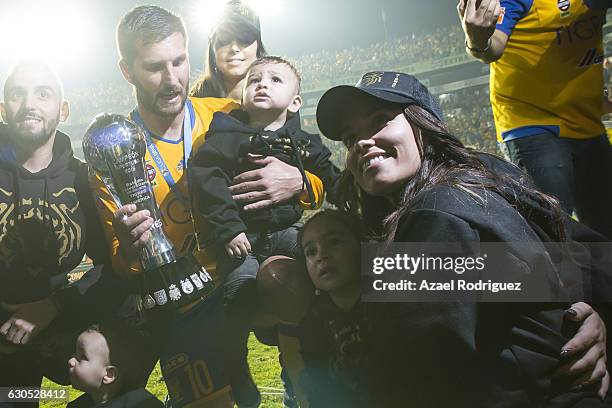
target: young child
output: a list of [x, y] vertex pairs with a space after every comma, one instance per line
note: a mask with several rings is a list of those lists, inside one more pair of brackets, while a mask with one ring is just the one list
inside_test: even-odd
[[360, 301], [361, 289], [361, 243], [365, 236], [360, 220], [339, 211], [329, 209], [317, 213], [305, 223], [300, 233], [299, 244], [303, 252], [302, 261], [309, 277], [316, 289], [315, 296], [299, 326], [300, 352], [304, 362], [304, 368], [300, 375], [300, 381], [310, 407], [360, 407], [367, 406], [363, 386], [360, 382], [363, 375], [362, 364], [368, 352], [363, 342], [366, 338], [364, 329], [368, 327]]
[[[204, 143], [195, 153], [188, 167], [191, 177], [190, 181], [196, 209], [208, 223], [210, 230], [200, 237], [200, 243], [217, 248], [218, 258], [217, 267], [224, 280], [223, 290], [227, 313], [227, 340], [230, 376], [235, 398], [241, 406], [257, 404], [250, 397], [252, 404], [241, 403], [240, 381], [235, 377], [248, 372], [246, 360], [246, 344], [251, 321], [257, 308], [257, 295], [255, 280], [260, 263], [272, 255], [296, 256], [298, 228], [294, 224], [299, 221], [303, 212], [300, 202], [315, 203], [313, 190], [308, 181], [306, 170], [320, 178], [328, 192], [332, 191], [339, 172], [330, 161], [330, 152], [323, 144], [319, 136], [306, 133], [300, 129], [298, 112], [302, 103], [300, 95], [300, 77], [296, 69], [283, 58], [269, 56], [256, 60], [248, 70], [242, 100], [244, 110], [236, 110], [228, 114], [219, 112], [215, 113]], [[229, 187], [235, 175], [261, 167], [253, 161], [271, 156], [300, 169], [309, 198], [302, 197], [272, 205], [264, 209], [245, 210], [233, 200]]]
[[72, 387], [88, 393], [67, 405], [72, 408], [97, 407], [136, 407], [154, 408], [163, 407], [163, 403], [143, 388], [148, 371], [147, 362], [147, 351], [142, 337], [137, 332], [118, 323], [111, 322], [92, 326], [85, 331], [78, 337], [76, 345], [76, 353], [68, 362]]

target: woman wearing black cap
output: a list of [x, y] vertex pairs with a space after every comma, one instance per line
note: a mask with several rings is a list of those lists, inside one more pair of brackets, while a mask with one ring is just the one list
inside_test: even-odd
[[[365, 75], [356, 87], [341, 86], [331, 89], [322, 98], [316, 111], [319, 128], [329, 138], [343, 141], [348, 149], [347, 166], [339, 193], [341, 209], [363, 219], [368, 230], [386, 242], [453, 242], [470, 243], [464, 247], [476, 248], [486, 242], [529, 243], [529, 249], [508, 254], [511, 263], [529, 275], [537, 262], [540, 270], [555, 276], [556, 267], [543, 246], [542, 241], [565, 242], [568, 222], [556, 200], [530, 187], [519, 170], [492, 156], [485, 156], [466, 147], [444, 127], [439, 106], [427, 89], [412, 76], [389, 72], [374, 72]], [[363, 384], [367, 389], [372, 406], [462, 407], [599, 406], [608, 386], [608, 375], [605, 371], [605, 339], [584, 353], [581, 363], [570, 363], [571, 378], [554, 378], [553, 374], [564, 358], [578, 351], [567, 349], [563, 307], [559, 304], [513, 303], [509, 304], [450, 301], [431, 303], [366, 304], [364, 314], [375, 329], [368, 331]], [[588, 358], [595, 368], [584, 375], [584, 363]], [[573, 382], [579, 386], [568, 392]], [[596, 329], [592, 343], [599, 337]]]
[[258, 16], [251, 10], [237, 1], [229, 4], [220, 20], [211, 32], [208, 45], [208, 52], [205, 59], [205, 71], [191, 89], [191, 96], [202, 97], [227, 97], [241, 103], [242, 90], [246, 73], [251, 64], [254, 60], [267, 54], [262, 42]]
[[[267, 54], [262, 41], [259, 18], [254, 11], [239, 0], [231, 0], [227, 5], [222, 16], [210, 33], [207, 53], [204, 63], [204, 72], [191, 88], [190, 95], [197, 97], [206, 97], [229, 98], [241, 104], [244, 82], [248, 69], [255, 60]], [[246, 348], [243, 352], [242, 365], [229, 368], [234, 399], [239, 407], [258, 406], [260, 399], [259, 393], [251, 377], [246, 359]], [[287, 407], [297, 407], [295, 393], [288, 374], [293, 367], [283, 366], [281, 376], [285, 390], [282, 403]], [[269, 346], [279, 343], [277, 328], [277, 327], [254, 328], [257, 338]], [[273, 162], [268, 166], [280, 169], [276, 174], [294, 174], [296, 168], [272, 157], [268, 158]], [[237, 191], [245, 192], [246, 181], [254, 181], [244, 175], [239, 175], [240, 181], [234, 180], [238, 184], [233, 186]], [[316, 175], [306, 172], [312, 185], [318, 185], [322, 197], [322, 182]], [[283, 354], [294, 352], [294, 346], [289, 350], [280, 345]], [[246, 201], [247, 194], [240, 194], [238, 201]]]

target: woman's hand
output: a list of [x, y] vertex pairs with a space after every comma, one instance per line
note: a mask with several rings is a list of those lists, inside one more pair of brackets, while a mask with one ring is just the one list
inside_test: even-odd
[[579, 390], [585, 387], [596, 383], [600, 383], [598, 394], [603, 400], [609, 387], [610, 379], [606, 367], [607, 358], [606, 351], [606, 327], [599, 315], [591, 306], [579, 301], [566, 311], [566, 319], [580, 324], [577, 332], [572, 339], [562, 347], [561, 357], [562, 361], [568, 361], [557, 370], [556, 375], [577, 377], [571, 384], [573, 390]]

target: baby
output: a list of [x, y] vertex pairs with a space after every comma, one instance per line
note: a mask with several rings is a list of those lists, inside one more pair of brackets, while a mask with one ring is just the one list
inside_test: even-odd
[[149, 353], [147, 347], [143, 347], [144, 339], [137, 332], [122, 325], [114, 322], [92, 326], [80, 334], [77, 340], [75, 355], [68, 361], [71, 383], [73, 387], [87, 393], [76, 400], [67, 405], [72, 408], [97, 407], [127, 407], [134, 406], [150, 408], [163, 407], [163, 403], [143, 388], [148, 370]]

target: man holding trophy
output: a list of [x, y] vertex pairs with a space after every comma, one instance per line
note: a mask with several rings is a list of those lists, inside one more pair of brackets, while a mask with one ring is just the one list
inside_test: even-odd
[[[185, 170], [191, 151], [201, 144], [214, 112], [233, 110], [239, 106], [229, 99], [187, 97], [189, 86], [189, 65], [186, 29], [179, 17], [158, 6], [140, 6], [133, 9], [122, 18], [117, 30], [117, 39], [122, 75], [134, 87], [137, 103], [128, 120], [117, 115], [98, 116], [87, 132], [87, 140], [93, 143], [83, 149], [92, 154], [92, 165], [97, 171], [90, 181], [97, 196], [99, 212], [111, 250], [114, 269], [123, 277], [141, 279], [140, 305], [147, 315], [159, 317], [153, 319], [157, 334], [163, 333], [165, 339], [160, 341], [161, 367], [174, 406], [178, 407], [197, 402], [200, 406], [233, 407], [222, 355], [221, 328], [223, 321], [223, 306], [220, 291], [209, 286], [200, 288], [199, 283], [217, 283], [214, 254], [196, 244], [196, 231], [206, 228], [199, 219], [193, 219]], [[251, 182], [236, 186], [241, 194], [258, 190], [257, 196], [275, 197], [280, 202], [302, 192], [302, 179], [299, 170], [278, 160], [273, 160], [257, 172]], [[136, 170], [131, 180], [128, 175], [139, 164], [145, 169]], [[192, 255], [198, 260], [195, 272]], [[95, 157], [107, 158], [96, 163]], [[143, 130], [138, 132], [135, 123]], [[204, 282], [210, 276], [212, 282]]]

